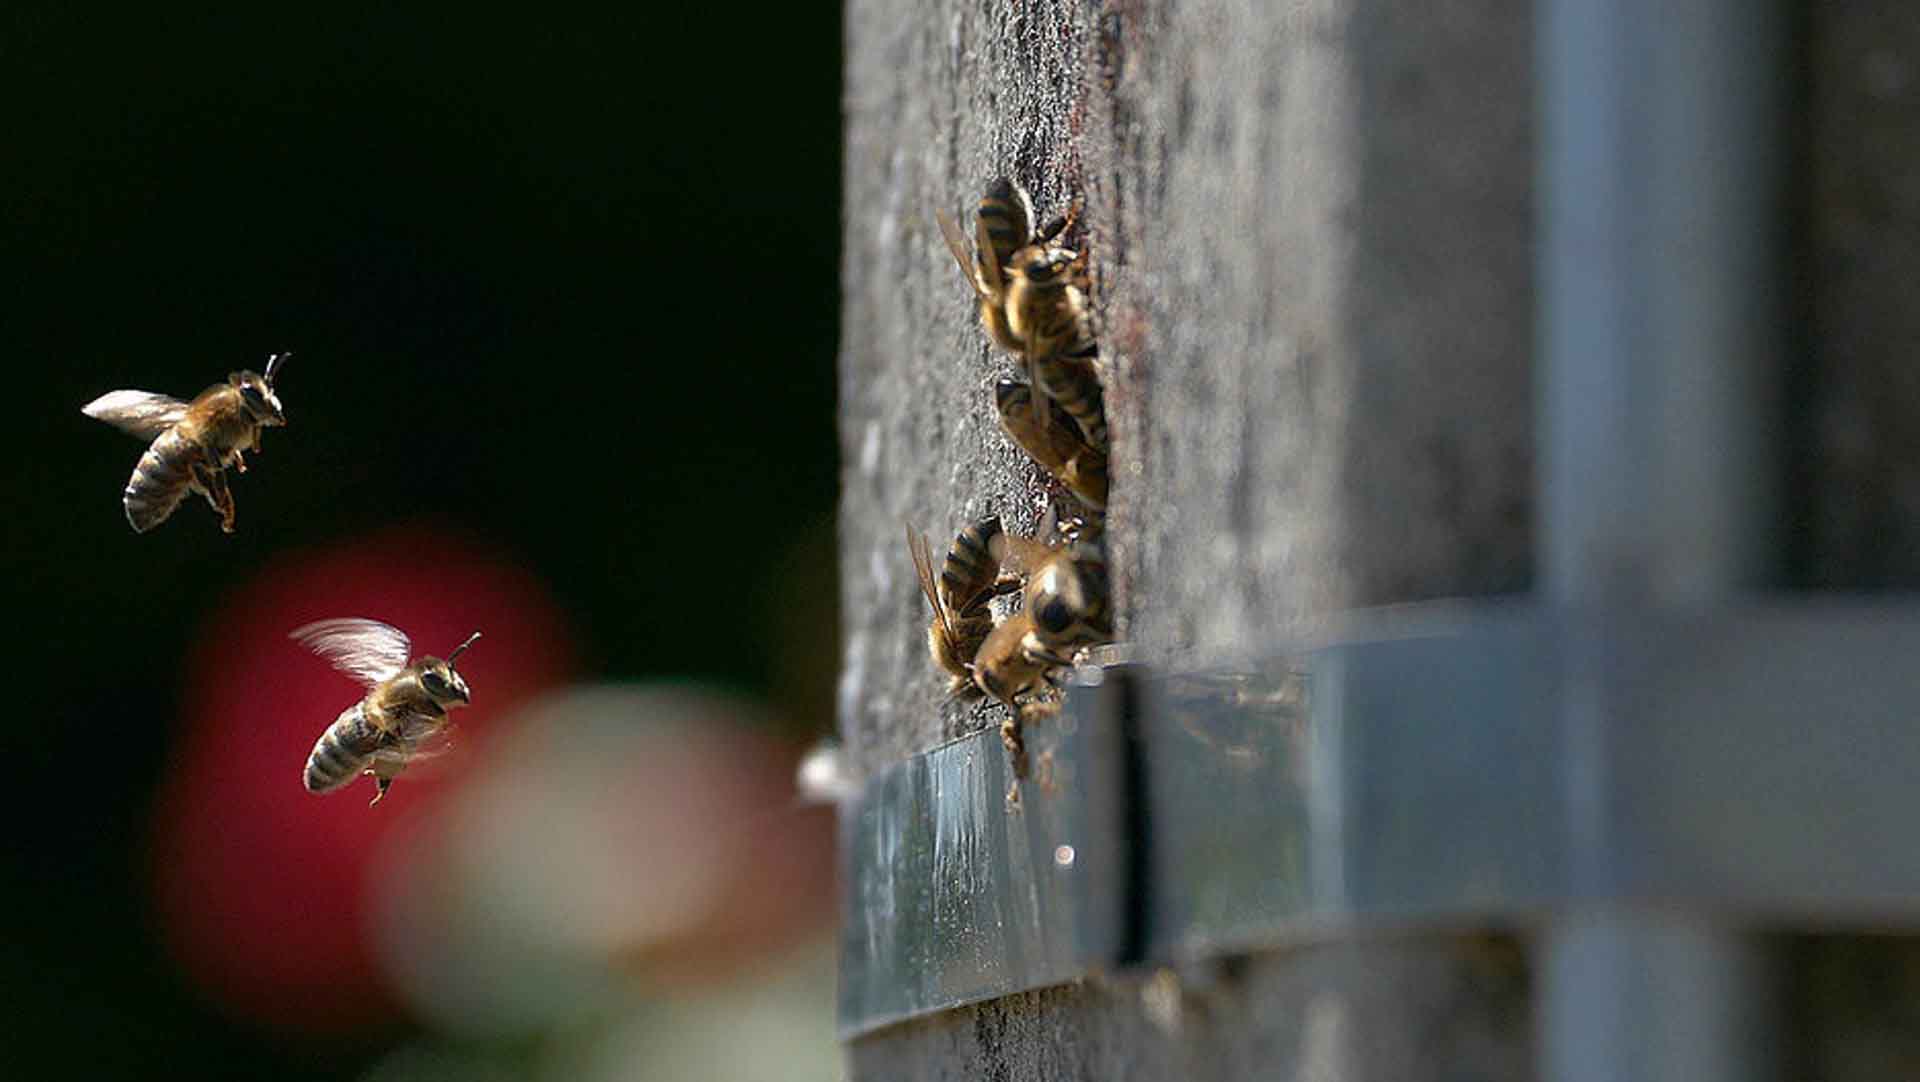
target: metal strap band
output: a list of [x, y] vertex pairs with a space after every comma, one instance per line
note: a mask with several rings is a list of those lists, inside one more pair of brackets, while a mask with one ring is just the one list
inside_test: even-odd
[[1671, 611], [1562, 611], [1530, 607], [1421, 607], [1361, 616], [1349, 632], [1234, 672], [1168, 675], [1118, 670], [1068, 692], [1060, 720], [1029, 727], [1036, 772], [1012, 807], [1006, 758], [995, 733], [981, 733], [898, 764], [872, 780], [844, 813], [845, 902], [840, 1024], [846, 1038], [915, 1016], [1140, 961], [1175, 961], [1385, 927], [1500, 924], [1545, 920], [1571, 904], [1673, 905], [1731, 922], [1920, 922], [1920, 612], [1892, 606], [1811, 603]]

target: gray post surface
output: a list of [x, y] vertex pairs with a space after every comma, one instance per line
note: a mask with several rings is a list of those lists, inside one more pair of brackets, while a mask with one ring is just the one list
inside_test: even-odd
[[[1552, 11], [1642, 16], [1566, 39], [1565, 80], [1597, 55], [1633, 59], [1623, 91], [1683, 102], [1612, 133], [1591, 177], [1636, 185], [1594, 205], [1601, 251], [1620, 264], [1536, 265], [1536, 125], [1551, 108], [1616, 109], [1602, 123], [1626, 124], [1635, 102], [1534, 83], [1536, 14], [1523, 2], [1424, 4], [1331, 0], [1244, 7], [1212, 2], [850, 4], [848, 8], [842, 571], [847, 633], [839, 715], [850, 758], [869, 772], [998, 721], [996, 710], [945, 705], [922, 643], [926, 616], [900, 536], [904, 519], [940, 538], [989, 511], [1029, 532], [1047, 501], [1046, 483], [994, 426], [987, 389], [1011, 364], [987, 347], [931, 212], [964, 213], [992, 175], [1011, 171], [1051, 214], [1084, 194], [1115, 448], [1110, 541], [1123, 637], [1143, 661], [1169, 667], [1231, 663], [1306, 620], [1350, 608], [1440, 597], [1537, 593], [1555, 602], [1716, 600], [1751, 586], [1912, 591], [1920, 577], [1920, 308], [1911, 295], [1920, 273], [1920, 8], [1890, 1], [1802, 7], [1773, 40], [1796, 55], [1764, 61], [1765, 13], [1746, 5], [1542, 5], [1542, 32]], [[856, 1079], [1442, 1078], [1803, 1077], [1845, 1081], [1920, 1077], [1920, 949], [1904, 928], [1868, 935], [1835, 927], [1731, 933], [1712, 916], [1596, 911], [1539, 938], [1532, 968], [1509, 939], [1480, 935], [1363, 935], [1168, 972], [1111, 974], [931, 1015], [869, 1033], [849, 1045]], [[1604, 365], [1575, 372], [1622, 396], [1534, 428], [1534, 406], [1567, 411], [1553, 336], [1584, 317]], [[1785, 284], [1749, 271], [1770, 238], [1795, 244]], [[1781, 192], [1766, 171], [1790, 168], [1788, 208], [1745, 202]], [[1559, 295], [1549, 278], [1613, 275]], [[1728, 187], [1708, 206], [1673, 196]], [[1805, 115], [1790, 99], [1803, 70]]]
[[[910, 7], [855, 0], [848, 7], [845, 305], [842, 356], [844, 666], [839, 715], [850, 757], [868, 770], [997, 721], [994, 710], [945, 707], [922, 645], [926, 615], [901, 538], [904, 518], [939, 538], [988, 511], [1025, 533], [1045, 500], [1043, 482], [995, 426], [987, 399], [992, 379], [1012, 369], [977, 332], [966, 288], [933, 226], [933, 208], [964, 212], [995, 173], [1012, 172], [1032, 190], [1044, 216], [1085, 194], [1115, 449], [1110, 540], [1123, 635], [1149, 660], [1174, 664], [1225, 660], [1306, 619], [1352, 607], [1438, 597], [1514, 593], [1529, 588], [1531, 115], [1529, 6], [1508, 0], [1435, 6], [1370, 2], [1068, 5], [940, 3]], [[1328, 944], [1252, 957], [1202, 971], [1106, 977], [967, 1007], [883, 1030], [852, 1043], [853, 1076], [863, 1079], [1527, 1078], [1533, 1069], [1526, 973], [1510, 943], [1489, 937], [1429, 935]]]

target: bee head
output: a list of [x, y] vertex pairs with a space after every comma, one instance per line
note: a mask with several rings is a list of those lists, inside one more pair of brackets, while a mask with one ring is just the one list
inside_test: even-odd
[[281, 426], [285, 424], [284, 411], [269, 379], [249, 370], [231, 373], [228, 382], [239, 391], [244, 408], [255, 421], [265, 426]]
[[424, 658], [420, 677], [421, 685], [435, 701], [443, 705], [454, 704], [465, 704], [470, 702], [470, 692], [464, 679], [448, 662], [435, 658]]
[[1020, 265], [1021, 274], [1032, 283], [1048, 283], [1057, 278], [1077, 257], [1073, 251], [1057, 248], [1041, 248], [1037, 247], [1026, 249], [1028, 256]]
[[476, 631], [444, 660], [429, 657], [424, 659], [420, 678], [423, 688], [438, 702], [444, 704], [470, 704], [470, 691], [466, 682], [454, 667], [455, 659], [480, 637], [480, 632]]

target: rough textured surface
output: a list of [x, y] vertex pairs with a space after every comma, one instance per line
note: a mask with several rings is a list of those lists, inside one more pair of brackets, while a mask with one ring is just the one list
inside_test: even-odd
[[934, 207], [965, 213], [991, 176], [1009, 170], [1029, 186], [1044, 217], [1084, 193], [1116, 444], [1112, 536], [1125, 632], [1154, 658], [1227, 656], [1305, 616], [1353, 606], [1524, 590], [1529, 584], [1530, 136], [1527, 4], [1506, 0], [1424, 5], [1326, 0], [1258, 13], [1221, 5], [1126, 4], [1099, 14], [1068, 6], [943, 4], [910, 17], [868, 0], [849, 6], [848, 188], [841, 416], [844, 462], [842, 555], [848, 640], [838, 709], [855, 759], [869, 766], [917, 752], [942, 735], [983, 724], [989, 708], [930, 727], [942, 709], [919, 635], [927, 617], [901, 540], [904, 519], [942, 543], [966, 520], [998, 512], [1013, 530], [1031, 529], [1048, 497], [1040, 477], [993, 423], [988, 388], [1013, 367], [976, 329], [970, 295], [932, 224]]
[[[1051, 212], [1085, 193], [1116, 445], [1112, 538], [1123, 631], [1147, 659], [1180, 662], [1230, 657], [1304, 617], [1349, 606], [1526, 589], [1529, 562], [1529, 6], [1516, 0], [1310, 0], [1253, 9], [1215, 2], [939, 3], [908, 15], [875, 0], [849, 0], [846, 337], [841, 360], [846, 473], [842, 550], [848, 632], [839, 717], [853, 757], [870, 768], [993, 720], [992, 710], [943, 708], [920, 646], [925, 616], [899, 538], [904, 517], [944, 539], [964, 520], [993, 510], [1025, 530], [1044, 506], [1045, 486], [992, 425], [985, 389], [1009, 361], [990, 353], [929, 215], [936, 204], [961, 214], [992, 174], [1011, 169]], [[1908, 296], [1920, 274], [1920, 9], [1892, 0], [1805, 7], [1808, 84], [1801, 275], [1806, 346], [1792, 405], [1795, 584], [1843, 590], [1920, 587], [1920, 310]], [[1530, 1072], [1523, 977], [1492, 981], [1474, 939], [1341, 944], [1239, 960], [1226, 975], [1109, 979], [1002, 1000], [878, 1033], [851, 1049], [858, 1078], [1523, 1078]], [[1782, 940], [1796, 1078], [1905, 1079], [1920, 1071], [1920, 946], [1901, 936], [1806, 935]]]
[[1118, 75], [1111, 123], [1095, 126], [1087, 154], [1097, 252], [1108, 255], [1107, 342], [1114, 364], [1115, 424], [1123, 451], [1114, 486], [1114, 557], [1128, 586], [1123, 606], [1131, 636], [1151, 659], [1206, 661], [1254, 648], [1302, 617], [1355, 606], [1524, 590], [1530, 585], [1530, 7], [1502, 0], [1431, 5], [1320, 0], [1257, 13], [1228, 5], [1130, 6], [1112, 21]]
[[[1013, 366], [978, 332], [969, 293], [932, 223], [935, 206], [962, 215], [995, 173], [1013, 172], [1047, 216], [1084, 194], [1115, 446], [1111, 543], [1122, 632], [1150, 660], [1228, 659], [1314, 615], [1350, 606], [1525, 589], [1529, 585], [1530, 7], [1520, 0], [1317, 0], [1270, 6], [1130, 0], [1116, 4], [935, 2], [913, 8], [850, 0], [841, 419], [845, 465], [841, 549], [847, 642], [838, 707], [850, 759], [867, 770], [997, 720], [996, 708], [944, 706], [922, 642], [927, 617], [901, 537], [906, 519], [943, 544], [963, 522], [992, 511], [1024, 533], [1050, 498], [1044, 483], [993, 423], [987, 389]], [[851, 1051], [858, 1078], [1240, 1078], [1282, 1067], [1303, 1078], [1523, 1078], [1531, 1071], [1523, 979], [1484, 981], [1480, 940], [1431, 940], [1325, 946], [1246, 959], [1220, 980], [1105, 979], [989, 1003], [869, 1036]]]

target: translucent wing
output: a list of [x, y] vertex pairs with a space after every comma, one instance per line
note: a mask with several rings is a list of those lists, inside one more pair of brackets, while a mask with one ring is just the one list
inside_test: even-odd
[[188, 409], [188, 403], [164, 395], [132, 390], [118, 390], [103, 395], [82, 407], [85, 415], [110, 424], [138, 438], [151, 440], [181, 420]]
[[370, 758], [369, 763], [390, 778], [396, 776], [404, 770], [412, 771], [417, 776], [432, 776], [438, 769], [420, 770], [421, 765], [441, 759], [455, 750], [454, 739], [449, 727], [444, 727], [416, 740], [411, 747], [391, 746], [379, 748]]
[[313, 650], [343, 672], [371, 686], [389, 678], [401, 671], [409, 661], [411, 646], [407, 635], [389, 625], [369, 619], [346, 618], [320, 621], [294, 630], [289, 637]]
[[908, 546], [914, 563], [918, 580], [923, 593], [950, 639], [955, 637], [946, 609], [939, 599], [930, 547], [926, 536], [908, 523], [906, 529]]
[[1042, 391], [1037, 366], [1030, 347], [1023, 346], [1022, 359], [1025, 374], [1032, 389], [1032, 407], [1035, 430], [1041, 439], [1050, 438], [1051, 422], [1051, 411], [1048, 407], [1052, 404], [1052, 399]]
[[[942, 211], [936, 210], [934, 214], [947, 245], [968, 283], [978, 296], [985, 297], [989, 295], [983, 285], [974, 266], [974, 262], [967, 251], [964, 235], [954, 221]], [[991, 260], [983, 261], [990, 264]]]
[[[976, 217], [976, 245], [978, 272], [985, 287], [983, 294], [997, 296], [1003, 291], [1004, 285], [999, 264], [999, 256], [991, 242], [991, 238], [985, 221]], [[1031, 221], [1031, 210], [1027, 209], [1027, 221]]]

